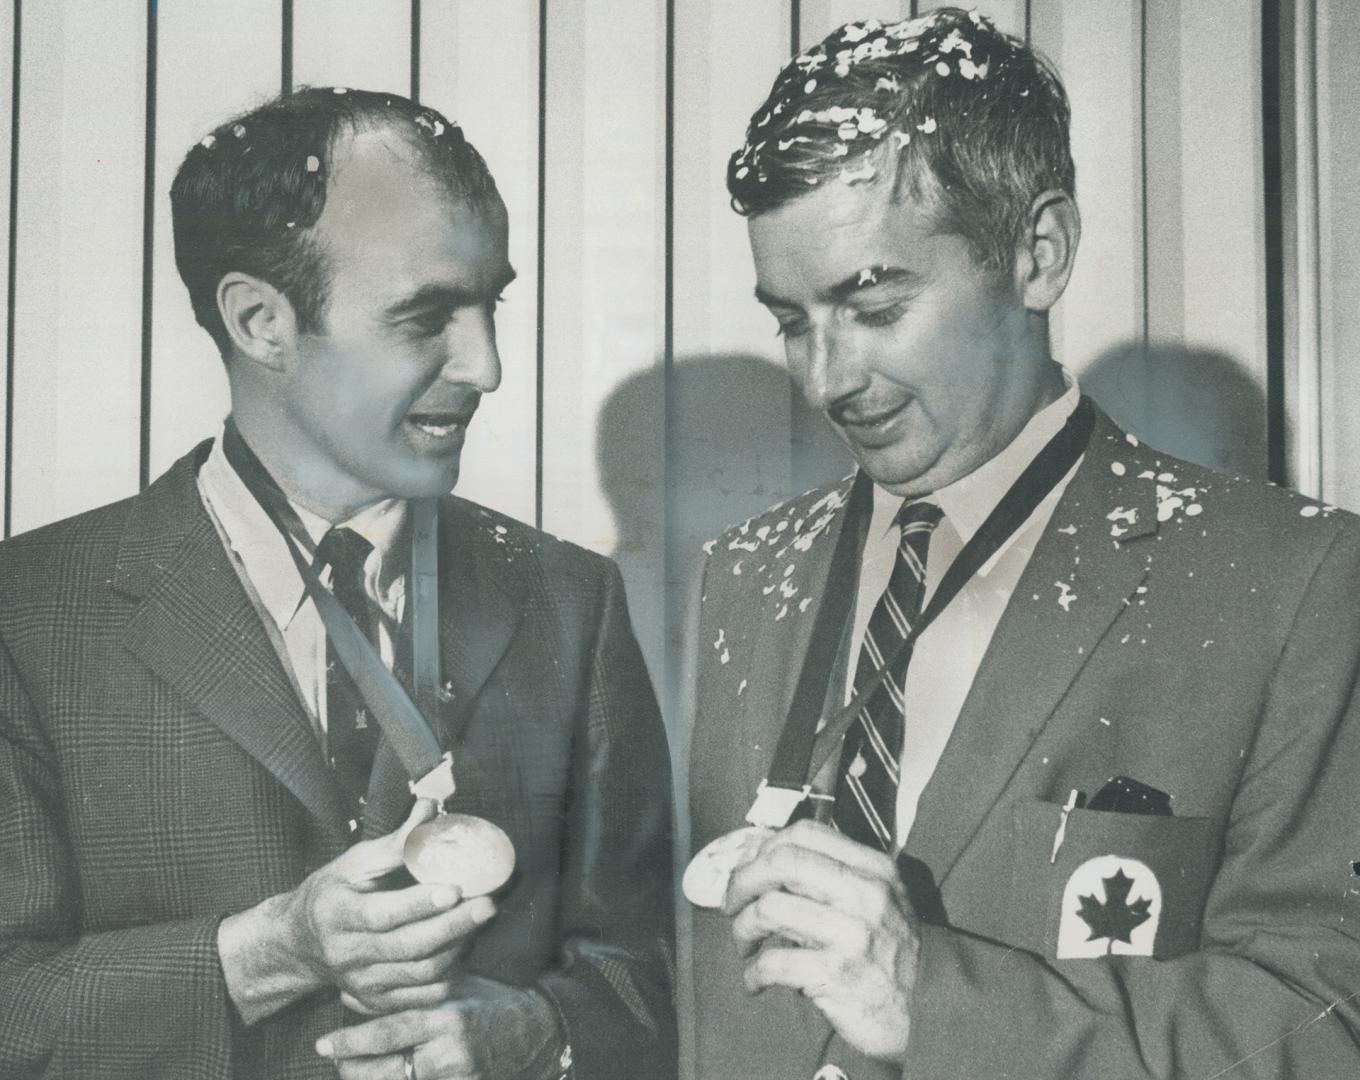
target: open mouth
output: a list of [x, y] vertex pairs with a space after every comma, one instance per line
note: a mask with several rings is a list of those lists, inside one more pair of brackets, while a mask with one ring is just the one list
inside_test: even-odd
[[442, 440], [463, 432], [471, 421], [472, 411], [461, 411], [457, 412], [425, 412], [408, 414], [405, 421], [413, 428], [431, 439]]

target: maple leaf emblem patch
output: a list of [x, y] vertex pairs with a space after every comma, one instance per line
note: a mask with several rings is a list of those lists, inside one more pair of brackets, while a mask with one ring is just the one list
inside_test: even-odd
[[1085, 861], [1071, 874], [1064, 889], [1056, 958], [1094, 958], [1112, 955], [1152, 956], [1162, 905], [1162, 891], [1155, 875], [1148, 866], [1138, 860], [1112, 855], [1105, 855]]
[[1128, 899], [1134, 880], [1127, 876], [1121, 866], [1114, 875], [1103, 879], [1105, 899], [1102, 903], [1095, 895], [1084, 895], [1079, 898], [1078, 916], [1091, 928], [1088, 940], [1109, 939], [1107, 951], [1112, 950], [1115, 940], [1131, 944], [1131, 932], [1149, 919], [1151, 900], [1147, 898], [1138, 899], [1130, 903]]

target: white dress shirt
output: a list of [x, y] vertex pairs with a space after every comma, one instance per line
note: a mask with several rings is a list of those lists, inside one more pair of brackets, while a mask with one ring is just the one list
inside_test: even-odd
[[[323, 743], [326, 727], [326, 631], [313, 603], [306, 596], [305, 586], [282, 535], [225, 457], [220, 434], [198, 474], [199, 491], [247, 592], [256, 607], [285, 668], [312, 719], [314, 730]], [[406, 503], [394, 498], [374, 503], [343, 523], [374, 545], [365, 563], [365, 592], [379, 611], [379, 652], [390, 670], [393, 664], [394, 644], [403, 613], [405, 597], [404, 559], [392, 557], [400, 539], [405, 536]], [[319, 543], [332, 524], [294, 503], [293, 508], [314, 542]], [[329, 585], [330, 567], [325, 568], [321, 578]]]
[[[895, 828], [898, 849], [906, 840], [915, 817], [919, 799], [944, 750], [999, 620], [1037, 543], [1077, 466], [1073, 466], [1026, 520], [964, 586], [916, 642], [905, 686], [905, 723]], [[940, 506], [945, 515], [929, 541], [923, 604], [928, 602], [952, 562], [1031, 462], [1074, 411], [1081, 395], [1074, 377], [1064, 371], [1068, 390], [1058, 399], [1037, 413], [1006, 448], [968, 475], [920, 500]], [[867, 624], [890, 579], [901, 533], [893, 522], [905, 499], [876, 486], [873, 490], [873, 511], [863, 553], [845, 681], [845, 701], [852, 697], [854, 676]]]

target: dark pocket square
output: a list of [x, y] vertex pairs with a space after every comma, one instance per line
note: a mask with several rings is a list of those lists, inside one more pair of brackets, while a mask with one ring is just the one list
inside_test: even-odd
[[1110, 779], [1084, 806], [1086, 810], [1165, 816], [1172, 816], [1170, 797], [1167, 793], [1126, 776], [1117, 776]]

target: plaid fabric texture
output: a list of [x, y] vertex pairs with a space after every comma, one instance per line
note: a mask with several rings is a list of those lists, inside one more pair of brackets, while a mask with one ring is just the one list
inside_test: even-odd
[[[345, 1021], [335, 995], [316, 995], [247, 1030], [234, 1019], [214, 946], [219, 919], [292, 887], [346, 847], [342, 801], [307, 719], [198, 499], [192, 454], [140, 496], [0, 544], [0, 1076], [126, 1079], [334, 1077], [312, 1040]], [[571, 1036], [578, 1077], [669, 1076], [675, 1072], [668, 758], [655, 699], [628, 621], [620, 579], [613, 564], [459, 499], [442, 507], [446, 733], [459, 732], [457, 809], [482, 814], [506, 828], [517, 848], [517, 874], [499, 902], [499, 915], [468, 951], [466, 970], [513, 983], [539, 986], [555, 999]], [[411, 802], [396, 755], [380, 745], [364, 832], [371, 836], [399, 824]]]

